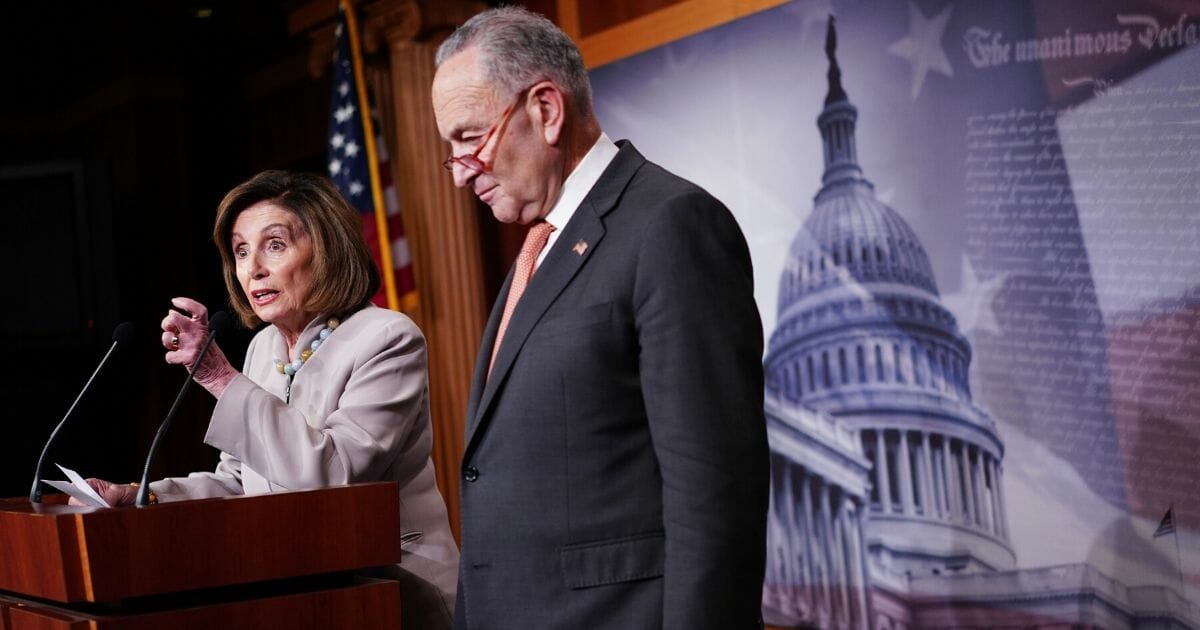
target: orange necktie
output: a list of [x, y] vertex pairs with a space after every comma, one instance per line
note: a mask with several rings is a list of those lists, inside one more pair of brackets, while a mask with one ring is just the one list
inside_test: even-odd
[[541, 221], [532, 225], [529, 230], [516, 260], [514, 273], [495, 341], [488, 371], [489, 375], [513, 312], [535, 270], [536, 262], [541, 251], [545, 246], [555, 227], [547, 222]]

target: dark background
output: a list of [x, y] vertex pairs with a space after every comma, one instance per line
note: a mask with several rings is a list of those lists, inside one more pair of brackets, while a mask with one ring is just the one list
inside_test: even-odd
[[[4, 401], [0, 497], [27, 494], [39, 449], [109, 346], [115, 324], [129, 320], [135, 327], [133, 339], [113, 360], [84, 400], [47, 459], [90, 475], [124, 482], [138, 477], [148, 444], [184, 378], [184, 369], [163, 363], [159, 324], [173, 296], [192, 296], [216, 310], [227, 302], [210, 233], [214, 211], [225, 191], [265, 167], [323, 171], [330, 78], [308, 73], [308, 38], [289, 35], [287, 18], [303, 1], [183, 3], [144, 1], [139, 2], [67, 3], [33, 7], [31, 2], [9, 6], [0, 25], [0, 59], [5, 85], [0, 96], [0, 206], [7, 229], [0, 232], [5, 267], [0, 345], [7, 353], [0, 391]], [[154, 469], [153, 478], [212, 467], [217, 452], [201, 443], [214, 399], [197, 386], [191, 390]], [[236, 329], [221, 345], [238, 366], [251, 332]]]

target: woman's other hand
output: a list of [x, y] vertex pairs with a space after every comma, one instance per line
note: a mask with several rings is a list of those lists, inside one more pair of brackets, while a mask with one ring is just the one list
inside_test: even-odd
[[208, 335], [208, 309], [202, 304], [187, 297], [178, 297], [171, 300], [173, 306], [180, 310], [169, 310], [161, 325], [163, 331], [162, 342], [167, 351], [165, 358], [167, 363], [183, 365], [193, 373], [195, 381], [219, 399], [221, 394], [238, 373], [226, 358], [217, 344], [213, 343], [198, 366], [196, 360]]
[[[112, 507], [126, 506], [135, 504], [138, 487], [131, 484], [115, 484], [98, 478], [87, 478], [86, 483]], [[68, 505], [79, 506], [85, 505], [73, 497], [68, 500]]]

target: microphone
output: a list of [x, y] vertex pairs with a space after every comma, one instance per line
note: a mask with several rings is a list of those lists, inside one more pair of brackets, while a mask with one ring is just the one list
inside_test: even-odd
[[224, 311], [218, 311], [209, 318], [209, 332], [204, 344], [201, 349], [178, 394], [167, 415], [161, 424], [150, 446], [139, 485], [136, 500], [136, 507], [143, 507], [148, 503], [149, 495], [149, 487], [148, 478], [153, 461], [161, 442], [169, 427], [190, 385], [194, 379], [194, 367], [200, 365], [214, 339], [223, 332], [229, 322], [229, 315]]
[[129, 340], [133, 327], [130, 322], [122, 322], [114, 330], [112, 336], [112, 344], [62, 419], [54, 429], [45, 444], [38, 460], [29, 497], [31, 503], [40, 503], [42, 495], [41, 484], [41, 477], [45, 459], [50, 447], [67, 421], [119, 344], [123, 344]]

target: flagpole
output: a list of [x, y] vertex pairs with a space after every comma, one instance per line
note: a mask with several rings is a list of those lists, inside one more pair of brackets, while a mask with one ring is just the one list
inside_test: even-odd
[[357, 24], [352, 0], [339, 0], [346, 16], [353, 68], [355, 74], [366, 148], [372, 195], [375, 209], [375, 218], [380, 248], [380, 262], [388, 305], [391, 310], [400, 310], [398, 300], [386, 212], [378, 170], [377, 152], [367, 93], [359, 44]]
[[1181, 591], [1180, 594], [1186, 601], [1188, 597], [1187, 588], [1184, 582], [1184, 577], [1182, 569], [1182, 564], [1179, 540], [1179, 529], [1177, 526], [1173, 533], [1175, 539], [1175, 543], [1177, 554], [1177, 568]]

